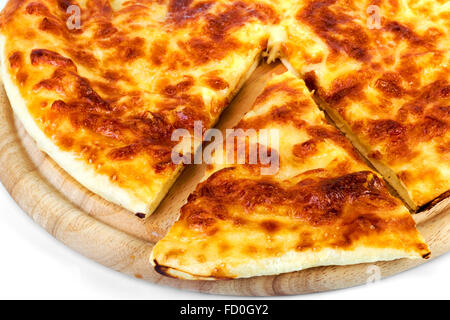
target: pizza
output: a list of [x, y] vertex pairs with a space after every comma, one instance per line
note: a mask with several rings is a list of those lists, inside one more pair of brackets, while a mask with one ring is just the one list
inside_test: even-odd
[[[290, 72], [272, 78], [249, 112], [235, 129], [252, 130], [257, 136], [233, 137], [245, 151], [256, 150], [269, 161], [259, 163], [246, 156], [229, 159], [226, 144], [215, 150], [206, 175], [181, 211], [181, 215], [167, 236], [156, 245], [151, 260], [160, 273], [188, 279], [217, 279], [281, 273], [321, 265], [344, 264], [429, 256], [429, 251], [409, 214], [448, 196], [450, 192], [450, 108], [449, 85], [450, 5], [446, 0], [195, 0], [9, 0], [0, 15], [0, 42], [1, 78], [15, 114], [42, 151], [87, 189], [143, 218], [153, 213], [186, 164], [172, 161], [174, 153], [181, 159], [194, 159], [204, 138], [261, 60], [271, 62], [280, 59]], [[258, 141], [272, 129], [277, 132], [280, 144], [274, 146]], [[181, 142], [175, 137], [179, 129], [195, 136]], [[196, 123], [202, 124], [199, 140], [195, 138]], [[394, 189], [393, 196], [384, 180]]]
[[[93, 0], [81, 1], [59, 0], [10, 0], [3, 11], [0, 22], [1, 30], [2, 78], [13, 109], [27, 131], [44, 151], [74, 178], [93, 192], [142, 216], [152, 213], [177, 177], [183, 166], [171, 162], [171, 151], [176, 142], [171, 140], [172, 131], [180, 128], [192, 131], [195, 121], [202, 121], [204, 128], [214, 125], [221, 112], [258, 63], [263, 50], [267, 48], [270, 27], [279, 22], [278, 13], [267, 3], [256, 1], [167, 1], [115, 1]], [[69, 7], [80, 8], [80, 28], [69, 29], [66, 22], [72, 22]]]
[[[255, 103], [251, 111], [246, 114], [235, 129], [278, 130], [280, 141], [278, 149], [270, 149], [270, 153], [279, 153], [279, 171], [272, 175], [261, 175], [261, 163], [251, 164], [248, 157], [243, 164], [226, 165], [226, 159], [215, 159], [208, 169], [207, 177], [197, 188], [181, 211], [181, 216], [166, 236], [154, 246], [151, 261], [158, 272], [175, 278], [205, 280], [239, 278], [284, 273], [317, 266], [352, 264], [402, 258], [419, 258], [429, 256], [429, 249], [417, 231], [412, 217], [401, 201], [390, 195], [382, 178], [366, 165], [352, 146], [337, 129], [326, 122], [324, 115], [317, 107], [303, 81], [288, 72], [271, 79]], [[247, 136], [238, 136], [249, 150], [254, 142]], [[226, 153], [221, 153], [221, 157], [226, 157]]]
[[409, 207], [416, 210], [433, 200], [446, 195], [450, 187], [450, 85], [449, 81], [450, 7], [449, 1], [365, 1], [307, 0], [294, 2], [294, 6], [284, 23], [290, 36], [282, 50], [283, 61], [304, 78], [310, 89], [316, 91], [320, 105], [360, 151], [378, 170], [396, 190]]

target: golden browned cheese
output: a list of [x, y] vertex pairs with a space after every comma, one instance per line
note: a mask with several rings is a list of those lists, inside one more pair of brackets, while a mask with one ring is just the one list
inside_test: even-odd
[[[280, 22], [277, 13], [269, 3], [258, 1], [204, 1], [182, 0], [159, 1], [53, 0], [10, 0], [0, 16], [0, 25], [3, 42], [4, 81], [13, 107], [29, 132], [48, 153], [67, 171], [91, 190], [135, 212], [151, 213], [179, 173], [181, 166], [171, 162], [171, 149], [178, 141], [171, 141], [172, 131], [180, 128], [192, 131], [194, 121], [202, 121], [205, 128], [213, 125], [267, 45], [270, 29], [264, 28]], [[74, 5], [81, 9], [80, 28], [76, 28], [70, 7]]]
[[290, 35], [282, 50], [283, 59], [304, 78], [309, 88], [316, 91], [323, 107], [359, 148], [393, 185], [405, 200], [414, 210], [450, 190], [450, 68], [449, 64], [450, 30], [450, 2], [445, 0], [370, 0], [356, 1], [322, 0], [318, 1], [307, 0], [303, 1], [290, 1], [291, 13], [282, 22]]
[[[429, 249], [416, 229], [414, 221], [408, 211], [399, 200], [390, 195], [382, 178], [368, 168], [348, 141], [332, 126], [327, 124], [323, 114], [315, 105], [303, 81], [288, 72], [272, 78], [258, 98], [252, 110], [246, 114], [237, 127], [241, 129], [256, 129], [259, 135], [263, 129], [279, 130], [279, 149], [271, 148], [270, 153], [279, 153], [279, 171], [272, 175], [261, 175], [261, 164], [250, 164], [248, 159], [242, 164], [226, 164], [225, 154], [215, 158], [206, 178], [197, 188], [181, 211], [181, 215], [166, 237], [155, 245], [151, 259], [157, 271], [163, 274], [184, 279], [223, 279], [267, 275], [299, 270], [320, 265], [336, 265], [360, 263], [409, 257], [413, 258], [428, 257]], [[244, 140], [249, 152], [252, 141], [243, 135]]]
[[[212, 126], [264, 52], [270, 61], [280, 56], [283, 62], [305, 80], [308, 87], [316, 92], [321, 105], [360, 150], [393, 186], [408, 205], [414, 210], [450, 190], [449, 85], [449, 2], [444, 0], [318, 0], [288, 0], [280, 2], [269, 0], [163, 0], [159, 1], [87, 0], [10, 0], [0, 15], [2, 68], [2, 77], [15, 112], [41, 148], [83, 185], [107, 199], [136, 212], [152, 213], [182, 168], [171, 161], [171, 151], [176, 142], [170, 139], [174, 129], [192, 129], [194, 121], [202, 121], [205, 129]], [[80, 28], [74, 28], [73, 6], [80, 9]]]

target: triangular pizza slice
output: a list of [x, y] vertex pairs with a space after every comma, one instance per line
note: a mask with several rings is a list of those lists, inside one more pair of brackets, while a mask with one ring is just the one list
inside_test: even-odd
[[[237, 153], [229, 153], [225, 146], [230, 140], [231, 132], [223, 147], [217, 149], [205, 179], [197, 187], [181, 211], [181, 216], [168, 233], [153, 249], [151, 262], [159, 273], [183, 279], [223, 279], [270, 275], [327, 265], [345, 265], [403, 258], [427, 258], [431, 253], [416, 228], [414, 220], [402, 202], [390, 195], [382, 178], [365, 164], [349, 142], [332, 126], [327, 123], [323, 113], [318, 109], [303, 81], [286, 72], [271, 79], [256, 101], [252, 110], [247, 113], [235, 129], [241, 129], [241, 135], [233, 134], [237, 146], [244, 145], [245, 157], [241, 164], [233, 164], [233, 160], [238, 161]], [[263, 149], [261, 135], [279, 136], [278, 142], [267, 144]], [[251, 152], [253, 144], [258, 145], [256, 161]], [[270, 161], [258, 161], [268, 159], [260, 156], [264, 152]], [[249, 133], [256, 131], [257, 141]], [[274, 162], [278, 167], [270, 172]]]

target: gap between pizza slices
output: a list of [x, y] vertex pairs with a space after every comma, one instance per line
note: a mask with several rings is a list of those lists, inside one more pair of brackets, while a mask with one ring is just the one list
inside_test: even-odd
[[[182, 168], [171, 161], [171, 150], [177, 142], [171, 141], [171, 133], [180, 127], [192, 132], [194, 121], [202, 121], [205, 129], [212, 126], [264, 54], [271, 61], [278, 57], [294, 72], [305, 79], [309, 88], [316, 91], [319, 103], [359, 149], [393, 186], [405, 202], [414, 210], [449, 191], [450, 165], [448, 57], [449, 4], [445, 1], [316, 1], [203, 1], [181, 0], [162, 1], [48, 0], [10, 0], [3, 11], [0, 22], [1, 30], [2, 78], [13, 109], [29, 133], [43, 150], [80, 183], [95, 193], [134, 212], [151, 214], [176, 179]], [[81, 9], [81, 28], [69, 28], [67, 24], [71, 4]], [[381, 21], [369, 27], [367, 8], [375, 4]]]
[[[155, 245], [150, 261], [161, 274], [184, 279], [206, 280], [240, 278], [284, 273], [324, 265], [345, 265], [403, 258], [426, 258], [431, 253], [416, 229], [414, 220], [402, 202], [390, 195], [382, 178], [368, 168], [351, 144], [336, 128], [326, 123], [324, 115], [317, 107], [303, 81], [288, 72], [271, 79], [253, 106], [236, 127], [243, 130], [254, 129], [259, 136], [266, 130], [278, 130], [280, 143], [277, 149], [271, 147], [270, 152], [279, 154], [279, 171], [274, 175], [261, 175], [262, 163], [252, 163], [248, 156], [243, 164], [237, 165], [230, 161], [226, 152], [216, 152], [213, 165], [209, 166], [205, 179], [190, 196], [186, 205], [181, 209], [181, 216], [166, 236]], [[256, 136], [237, 136], [238, 141], [247, 149], [246, 155], [259, 141]], [[229, 136], [227, 140], [236, 138]]]

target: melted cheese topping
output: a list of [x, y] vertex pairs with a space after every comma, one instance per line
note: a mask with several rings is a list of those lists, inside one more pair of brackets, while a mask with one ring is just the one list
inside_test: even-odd
[[[0, 25], [3, 38], [2, 61], [3, 69], [2, 76], [14, 109], [29, 133], [36, 139], [40, 147], [81, 183], [94, 192], [134, 212], [151, 213], [165, 194], [182, 167], [171, 162], [171, 149], [179, 141], [171, 141], [171, 133], [178, 128], [193, 131], [194, 121], [202, 121], [205, 128], [213, 125], [267, 45], [270, 26], [279, 22], [279, 17], [270, 4], [257, 1], [184, 1], [178, 0], [151, 2], [139, 0], [134, 1], [54, 0], [11, 0], [1, 14]], [[66, 23], [71, 15], [66, 12], [70, 5], [77, 5], [81, 10], [81, 29], [68, 28]]]
[[[2, 76], [16, 113], [43, 150], [81, 183], [96, 193], [135, 212], [152, 213], [183, 167], [172, 164], [170, 156], [174, 142], [170, 139], [172, 131], [179, 128], [192, 130], [194, 121], [203, 121], [205, 128], [212, 126], [246, 77], [263, 52], [269, 62], [279, 57], [291, 71], [305, 79], [309, 88], [316, 91], [323, 107], [342, 130], [394, 187], [408, 205], [414, 210], [450, 190], [449, 83], [449, 3], [443, 0], [312, 1], [230, 0], [213, 1], [187, 0], [148, 1], [64, 0], [10, 0], [1, 15], [2, 51]], [[68, 28], [67, 22], [71, 20], [67, 10], [72, 4], [81, 8], [81, 29]]]
[[[225, 159], [215, 158], [215, 164], [210, 166], [207, 179], [199, 185], [181, 211], [181, 215], [166, 237], [156, 244], [150, 259], [160, 273], [184, 279], [223, 279], [275, 274], [317, 266], [351, 264], [394, 259], [406, 257], [411, 258], [427, 257], [430, 251], [417, 231], [413, 219], [401, 202], [390, 195], [382, 179], [368, 168], [348, 141], [333, 127], [327, 124], [322, 113], [316, 106], [303, 82], [288, 72], [272, 79], [257, 99], [253, 108], [236, 127], [242, 129], [279, 129], [280, 144], [278, 150], [270, 149], [271, 153], [277, 152], [280, 157], [280, 169], [276, 175], [264, 176], [259, 173], [261, 165], [249, 163], [249, 158], [243, 165], [223, 165]], [[247, 137], [242, 137], [246, 142], [248, 151], [252, 142]]]
[[290, 37], [283, 48], [283, 56], [305, 79], [310, 89], [316, 90], [323, 103], [323, 107], [360, 150], [392, 184], [406, 202], [415, 209], [438, 197], [450, 189], [450, 95], [449, 71], [450, 22], [448, 1], [421, 0], [367, 1], [306, 0], [302, 1], [292, 1], [293, 9], [289, 17], [283, 21]]

